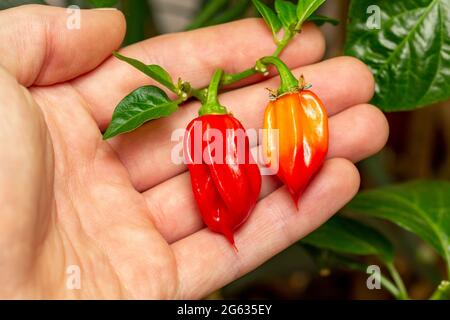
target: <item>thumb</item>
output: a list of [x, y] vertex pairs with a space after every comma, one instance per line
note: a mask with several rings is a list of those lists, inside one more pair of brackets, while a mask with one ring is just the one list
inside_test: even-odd
[[17, 292], [17, 288], [30, 281], [30, 270], [34, 265], [36, 250], [46, 237], [53, 203], [53, 152], [51, 142], [41, 110], [36, 104], [28, 91], [18, 84], [16, 80], [5, 70], [0, 66], [0, 204], [0, 284], [0, 297], [14, 297]]
[[106, 10], [78, 10], [36, 5], [28, 5], [0, 11], [0, 63], [17, 79], [19, 83], [27, 87], [34, 85], [49, 85], [70, 80], [95, 68], [110, 55], [112, 51], [119, 47], [125, 34], [125, 21], [122, 13], [116, 9]]

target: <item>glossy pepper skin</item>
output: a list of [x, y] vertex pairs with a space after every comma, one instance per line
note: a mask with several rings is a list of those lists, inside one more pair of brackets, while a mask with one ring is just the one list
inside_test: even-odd
[[[261, 186], [261, 176], [259, 170], [250, 153], [249, 141], [244, 129], [240, 122], [230, 114], [206, 114], [195, 119], [188, 125], [184, 140], [184, 153], [190, 173], [193, 192], [204, 222], [212, 231], [223, 234], [234, 246], [234, 231], [245, 222], [257, 202]], [[214, 133], [220, 133], [222, 140], [216, 140]], [[216, 152], [221, 147], [224, 152]], [[214, 145], [218, 141], [223, 142]]]
[[264, 121], [263, 152], [266, 164], [278, 169], [277, 176], [287, 187], [296, 205], [298, 206], [298, 200], [309, 182], [322, 166], [328, 150], [328, 123], [326, 111], [320, 99], [312, 92], [308, 90], [301, 90], [297, 92], [285, 94], [270, 102], [265, 112]]

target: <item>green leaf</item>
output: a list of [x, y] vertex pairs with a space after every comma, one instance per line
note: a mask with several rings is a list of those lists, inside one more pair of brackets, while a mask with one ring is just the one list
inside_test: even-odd
[[365, 215], [386, 219], [416, 234], [433, 247], [444, 257], [450, 266], [450, 182], [446, 181], [416, 181], [403, 184], [384, 187], [359, 193], [355, 199], [351, 201], [347, 208], [355, 212]]
[[371, 0], [353, 0], [350, 5], [348, 32], [345, 53], [356, 57], [368, 64], [376, 79], [376, 94], [372, 102], [385, 111], [392, 111], [409, 110], [449, 99], [450, 95], [450, 18], [450, 5], [449, 0], [417, 0], [413, 1]]
[[159, 88], [154, 86], [144, 86], [132, 92], [121, 101], [114, 111], [111, 122], [103, 136], [105, 140], [120, 134], [132, 131], [148, 121], [168, 116], [178, 109], [178, 103], [169, 99], [166, 93]]
[[315, 22], [314, 23], [319, 26], [326, 24], [324, 23], [329, 23], [335, 26], [339, 24], [341, 22], [338, 20], [330, 17], [314, 14], [307, 19], [307, 21]]
[[297, 18], [300, 23], [301, 24], [309, 18], [326, 0], [299, 0], [296, 11]]
[[126, 57], [114, 51], [113, 55], [119, 59], [126, 62], [142, 72], [153, 79], [166, 87], [172, 91], [176, 91], [176, 88], [171, 77], [169, 73], [160, 66], [158, 65], [147, 65], [140, 61], [132, 58]]
[[109, 8], [113, 7], [117, 4], [117, 0], [88, 0], [89, 2], [97, 8]]
[[275, 9], [282, 24], [287, 30], [293, 30], [295, 27], [297, 23], [298, 19], [296, 13], [296, 7], [293, 3], [283, 0], [275, 0]]
[[377, 255], [385, 261], [390, 263], [393, 259], [393, 249], [391, 243], [382, 235], [377, 231], [370, 227], [357, 221], [339, 216], [335, 216], [315, 231], [300, 241], [301, 242], [323, 249], [331, 250], [340, 253], [360, 255]]
[[270, 27], [274, 37], [276, 36], [277, 32], [279, 32], [282, 26], [280, 19], [277, 16], [273, 10], [258, 0], [252, 0], [254, 5], [261, 15], [268, 26]]
[[0, 10], [6, 9], [19, 6], [21, 5], [32, 4], [42, 4], [42, 5], [46, 4], [45, 1], [41, 0], [2, 0], [0, 3]]

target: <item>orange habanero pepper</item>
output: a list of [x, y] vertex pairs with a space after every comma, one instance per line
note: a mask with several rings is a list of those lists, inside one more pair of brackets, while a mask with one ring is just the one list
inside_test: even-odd
[[327, 112], [318, 96], [309, 90], [304, 90], [305, 86], [303, 77], [298, 81], [284, 64], [279, 59], [265, 58], [266, 63], [274, 64], [279, 70], [281, 81], [281, 86], [275, 99], [270, 102], [265, 112], [264, 120], [263, 153], [266, 165], [278, 169], [277, 176], [287, 187], [296, 205], [302, 193], [312, 178], [320, 170], [328, 151], [328, 123]]

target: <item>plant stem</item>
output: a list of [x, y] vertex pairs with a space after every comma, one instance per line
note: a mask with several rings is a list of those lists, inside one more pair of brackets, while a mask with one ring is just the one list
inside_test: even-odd
[[450, 281], [450, 250], [449, 250], [445, 248], [444, 254], [444, 258], [446, 262], [447, 274], [447, 280]]
[[254, 66], [253, 68], [248, 69], [243, 71], [239, 73], [233, 74], [225, 74], [224, 76], [221, 84], [223, 85], [227, 85], [232, 84], [236, 82], [251, 76], [257, 73], [257, 72]]
[[207, 88], [201, 89], [200, 90], [192, 88], [190, 92], [190, 96], [194, 97], [199, 100], [203, 105], [204, 103], [205, 105], [206, 101], [208, 90]]
[[299, 87], [299, 81], [295, 77], [287, 66], [279, 58], [272, 56], [268, 56], [270, 57], [265, 57], [259, 60], [263, 65], [274, 65], [277, 69], [280, 76], [281, 83], [278, 92], [279, 96], [280, 95], [297, 90]]
[[392, 262], [388, 262], [387, 264], [386, 262], [386, 266], [394, 281], [394, 282], [399, 290], [399, 294], [396, 298], [403, 300], [408, 300], [409, 298], [407, 291], [402, 279], [397, 270]]
[[[255, 67], [251, 68], [235, 74], [224, 74], [222, 78], [222, 80], [220, 84], [222, 86], [229, 85], [251, 76], [258, 73], [258, 71], [256, 71]], [[199, 100], [203, 103], [205, 102], [204, 98], [206, 97], [208, 90], [207, 88], [203, 88], [201, 89], [192, 89], [191, 94], [191, 95]]]
[[449, 300], [450, 298], [450, 282], [443, 280], [439, 285], [436, 290], [432, 295], [430, 298], [430, 300]]
[[381, 275], [380, 280], [382, 287], [392, 294], [392, 296], [397, 298], [400, 296], [400, 292], [398, 288], [388, 279], [385, 276]]
[[212, 114], [228, 114], [227, 109], [219, 103], [218, 98], [218, 91], [222, 78], [223, 74], [223, 70], [217, 69], [214, 74], [212, 78], [207, 92], [206, 101], [202, 106], [199, 111], [199, 115]]
[[[229, 85], [256, 74], [261, 72], [254, 66], [254, 67], [250, 68], [238, 73], [232, 74], [225, 74], [223, 78], [222, 85]], [[277, 47], [273, 54], [271, 55], [274, 57], [278, 57], [285, 48], [290, 42], [293, 38], [295, 34], [290, 31], [287, 31], [284, 36], [282, 40], [277, 42]]]
[[293, 38], [295, 34], [294, 32], [288, 30], [285, 33], [282, 40], [278, 42], [277, 47], [277, 48], [273, 54], [272, 56], [277, 57], [281, 54], [281, 53], [290, 42]]
[[[356, 261], [349, 258], [335, 255], [329, 258], [332, 263], [339, 265], [344, 268], [347, 269], [358, 271], [365, 273], [367, 269], [367, 267]], [[380, 280], [382, 287], [392, 294], [396, 299], [400, 299], [401, 294], [399, 289], [387, 278], [381, 274], [380, 276]]]
[[[226, 73], [222, 76], [222, 80], [220, 84], [222, 86], [230, 85], [237, 82], [256, 74], [263, 72], [256, 65], [253, 67], [245, 70], [238, 73], [230, 74], [226, 74]], [[296, 33], [288, 30], [280, 41], [276, 41], [277, 47], [273, 54], [270, 57], [278, 58], [279, 56], [294, 37]], [[190, 96], [194, 97], [201, 101], [204, 105], [208, 89], [206, 88], [202, 88], [198, 89], [192, 88]]]

